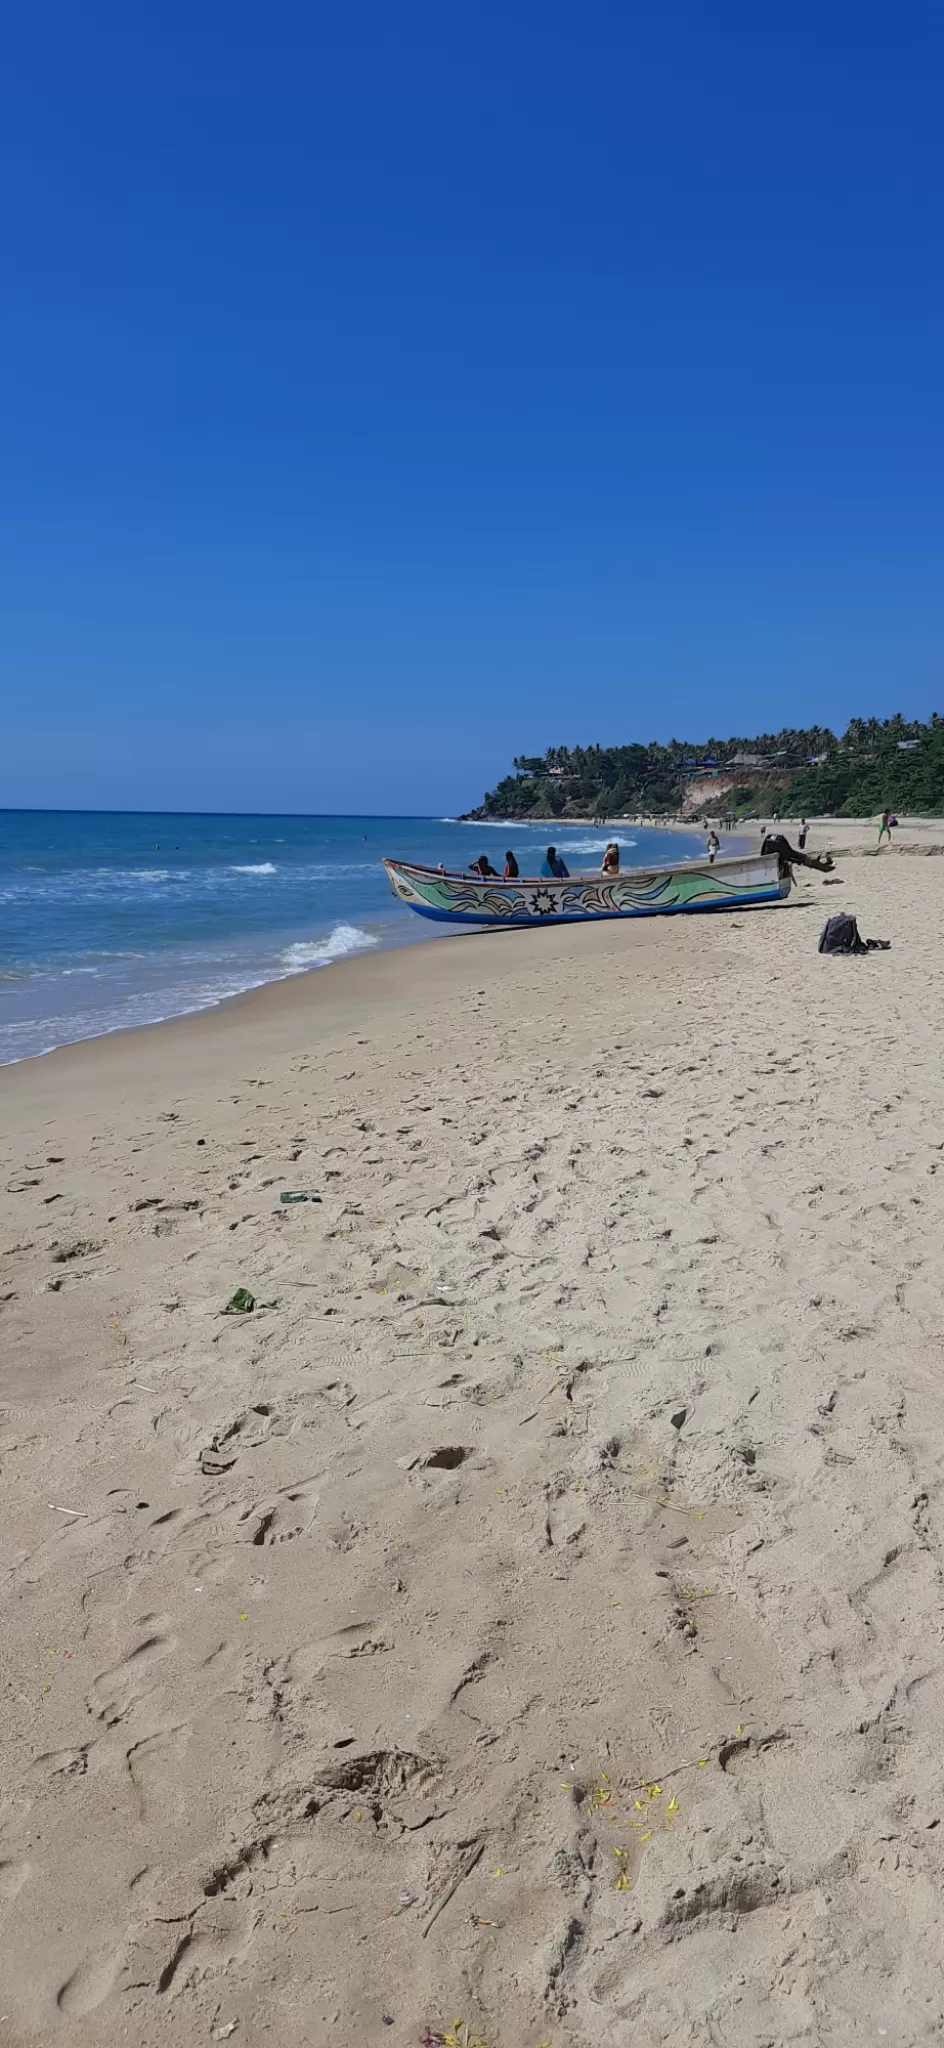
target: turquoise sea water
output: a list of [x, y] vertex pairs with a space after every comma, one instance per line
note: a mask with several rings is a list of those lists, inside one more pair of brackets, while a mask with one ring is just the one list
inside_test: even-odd
[[[523, 873], [535, 873], [550, 836], [573, 868], [598, 868], [610, 832], [590, 826], [469, 826], [445, 819], [22, 812], [0, 812], [0, 1064], [40, 1053], [58, 1045], [210, 1006], [227, 996], [377, 946], [440, 937], [449, 931], [418, 918], [392, 896], [379, 860], [385, 854], [462, 869], [483, 850], [500, 871], [506, 846], [515, 850]], [[693, 858], [703, 850], [700, 837], [634, 828], [619, 834], [624, 866]]]

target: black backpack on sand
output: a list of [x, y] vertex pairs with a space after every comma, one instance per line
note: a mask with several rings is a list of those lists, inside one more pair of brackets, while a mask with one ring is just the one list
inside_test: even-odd
[[837, 954], [865, 954], [871, 949], [860, 935], [856, 919], [848, 913], [841, 913], [828, 919], [819, 938], [818, 949], [820, 953]]

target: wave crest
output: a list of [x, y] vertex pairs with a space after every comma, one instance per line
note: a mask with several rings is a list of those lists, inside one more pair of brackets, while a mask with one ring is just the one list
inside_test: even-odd
[[285, 949], [280, 956], [287, 973], [303, 972], [309, 968], [328, 964], [350, 953], [372, 947], [378, 943], [377, 938], [358, 927], [345, 924], [337, 924], [326, 939], [316, 941], [296, 942]]

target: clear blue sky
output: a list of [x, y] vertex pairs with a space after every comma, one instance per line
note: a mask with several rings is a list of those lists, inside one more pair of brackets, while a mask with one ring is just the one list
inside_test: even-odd
[[516, 753], [563, 741], [620, 741], [944, 709], [944, 289], [942, 261], [942, 5], [704, 0], [351, 4], [14, 4], [0, 33], [0, 156], [5, 218], [0, 276], [0, 559], [4, 709], [0, 804], [443, 812], [474, 801]]

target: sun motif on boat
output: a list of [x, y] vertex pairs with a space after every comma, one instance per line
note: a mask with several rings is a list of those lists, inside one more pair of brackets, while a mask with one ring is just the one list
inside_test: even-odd
[[531, 909], [533, 914], [540, 916], [548, 915], [556, 912], [557, 906], [556, 895], [546, 888], [541, 887], [534, 891], [531, 898]]

